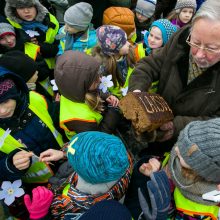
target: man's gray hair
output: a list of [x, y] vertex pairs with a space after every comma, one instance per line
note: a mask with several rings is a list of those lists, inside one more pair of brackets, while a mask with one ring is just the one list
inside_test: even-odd
[[220, 21], [220, 1], [218, 0], [206, 0], [201, 6], [199, 10], [196, 13], [193, 18], [192, 22], [192, 26], [194, 25], [195, 21], [201, 18], [206, 18], [215, 21]]

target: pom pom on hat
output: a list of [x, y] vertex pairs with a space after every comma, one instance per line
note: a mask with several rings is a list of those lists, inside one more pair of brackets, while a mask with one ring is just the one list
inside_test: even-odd
[[91, 5], [87, 3], [83, 2], [80, 2], [70, 7], [65, 11], [64, 18], [65, 23], [66, 23], [77, 30], [82, 31], [86, 30], [88, 28], [93, 16], [93, 9]]
[[135, 31], [135, 27], [134, 14], [129, 8], [121, 7], [110, 7], [106, 9], [103, 14], [103, 25], [114, 25], [119, 27], [126, 32], [127, 36], [128, 36]]
[[148, 18], [151, 18], [153, 15], [155, 11], [157, 1], [155, 0], [138, 0], [136, 6], [135, 11], [140, 14]]
[[178, 0], [175, 6], [175, 10], [179, 9], [188, 8], [193, 8], [195, 13], [197, 7], [196, 0]]
[[107, 55], [113, 55], [119, 53], [119, 50], [126, 44], [127, 40], [127, 36], [125, 32], [120, 28], [116, 26], [110, 25], [104, 25], [100, 27], [97, 30], [96, 34], [101, 48], [103, 53]]
[[94, 184], [100, 183], [104, 183], [117, 180], [121, 178], [125, 173], [129, 165], [128, 156], [126, 149], [122, 141], [118, 137], [104, 133], [95, 131], [86, 132], [80, 133], [74, 136], [70, 142], [68, 148], [67, 154], [68, 160], [71, 165], [78, 175], [83, 178], [86, 182]]
[[4, 37], [6, 35], [14, 35], [15, 37], [15, 31], [13, 26], [8, 23], [0, 23], [0, 38]]
[[198, 175], [202, 177], [208, 181], [219, 183], [220, 181], [220, 118], [215, 118], [217, 119], [213, 119], [206, 121], [195, 121], [190, 123], [181, 131], [176, 144], [175, 144], [179, 149], [180, 153], [184, 160]]

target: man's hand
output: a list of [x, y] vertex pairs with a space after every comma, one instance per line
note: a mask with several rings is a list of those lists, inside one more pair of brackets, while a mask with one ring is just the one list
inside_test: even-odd
[[27, 169], [30, 165], [30, 159], [33, 155], [33, 153], [31, 152], [24, 151], [20, 151], [18, 152], [14, 155], [12, 159], [13, 163], [13, 164], [18, 170], [22, 170]]

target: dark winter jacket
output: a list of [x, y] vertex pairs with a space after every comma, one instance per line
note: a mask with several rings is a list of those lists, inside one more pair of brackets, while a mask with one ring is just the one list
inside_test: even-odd
[[180, 130], [184, 128], [190, 121], [199, 120], [206, 120], [213, 117], [220, 117], [220, 62], [207, 69], [203, 74], [199, 76], [187, 85], [189, 60], [189, 52], [190, 48], [186, 42], [186, 39], [189, 34], [189, 26], [182, 28], [179, 32], [174, 34], [164, 48], [155, 53], [150, 56], [144, 58], [138, 63], [131, 76], [129, 84], [129, 91], [133, 91], [136, 89], [143, 91], [147, 91], [152, 82], [159, 80], [158, 93], [166, 100], [173, 111], [174, 115], [175, 137], [179, 134]]
[[[42, 152], [50, 148], [56, 149], [60, 149], [58, 144], [50, 130], [36, 114], [28, 108], [29, 102], [29, 92], [24, 81], [17, 75], [1, 67], [0, 68], [0, 77], [8, 77], [14, 80], [19, 91], [20, 95], [18, 99], [16, 99], [16, 108], [12, 118], [0, 119], [0, 127], [5, 130], [8, 128], [11, 130], [11, 135], [17, 140], [21, 139], [22, 143], [26, 145], [28, 150], [34, 152], [38, 156]], [[19, 151], [15, 150], [8, 155], [0, 151], [0, 165], [1, 169], [0, 176], [0, 181], [5, 180], [13, 181], [14, 180], [22, 178], [20, 177], [28, 170], [19, 170], [13, 165], [12, 161], [13, 155]], [[58, 117], [53, 117], [58, 114], [54, 111], [54, 107], [48, 103], [48, 110], [50, 114], [52, 119], [56, 118]], [[59, 124], [55, 122], [54, 124]]]

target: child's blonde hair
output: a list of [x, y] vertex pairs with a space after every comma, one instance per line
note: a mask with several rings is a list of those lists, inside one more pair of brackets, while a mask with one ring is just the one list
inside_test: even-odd
[[[117, 84], [118, 82], [120, 86], [123, 86], [123, 80], [121, 77], [117, 68], [117, 63], [116, 56], [114, 55], [107, 55], [103, 53], [101, 47], [99, 46], [97, 46], [93, 48], [92, 52], [92, 56], [96, 57], [98, 59], [103, 63], [105, 64], [105, 70], [107, 74], [111, 74], [112, 76], [112, 80], [115, 87], [117, 86]], [[126, 56], [127, 63], [129, 67], [133, 68], [136, 63], [135, 55], [134, 50], [132, 47], [129, 48], [129, 52]]]
[[85, 96], [85, 102], [91, 109], [100, 113], [104, 111], [104, 107], [103, 102], [104, 102], [99, 95], [98, 95], [91, 93], [86, 93]]

